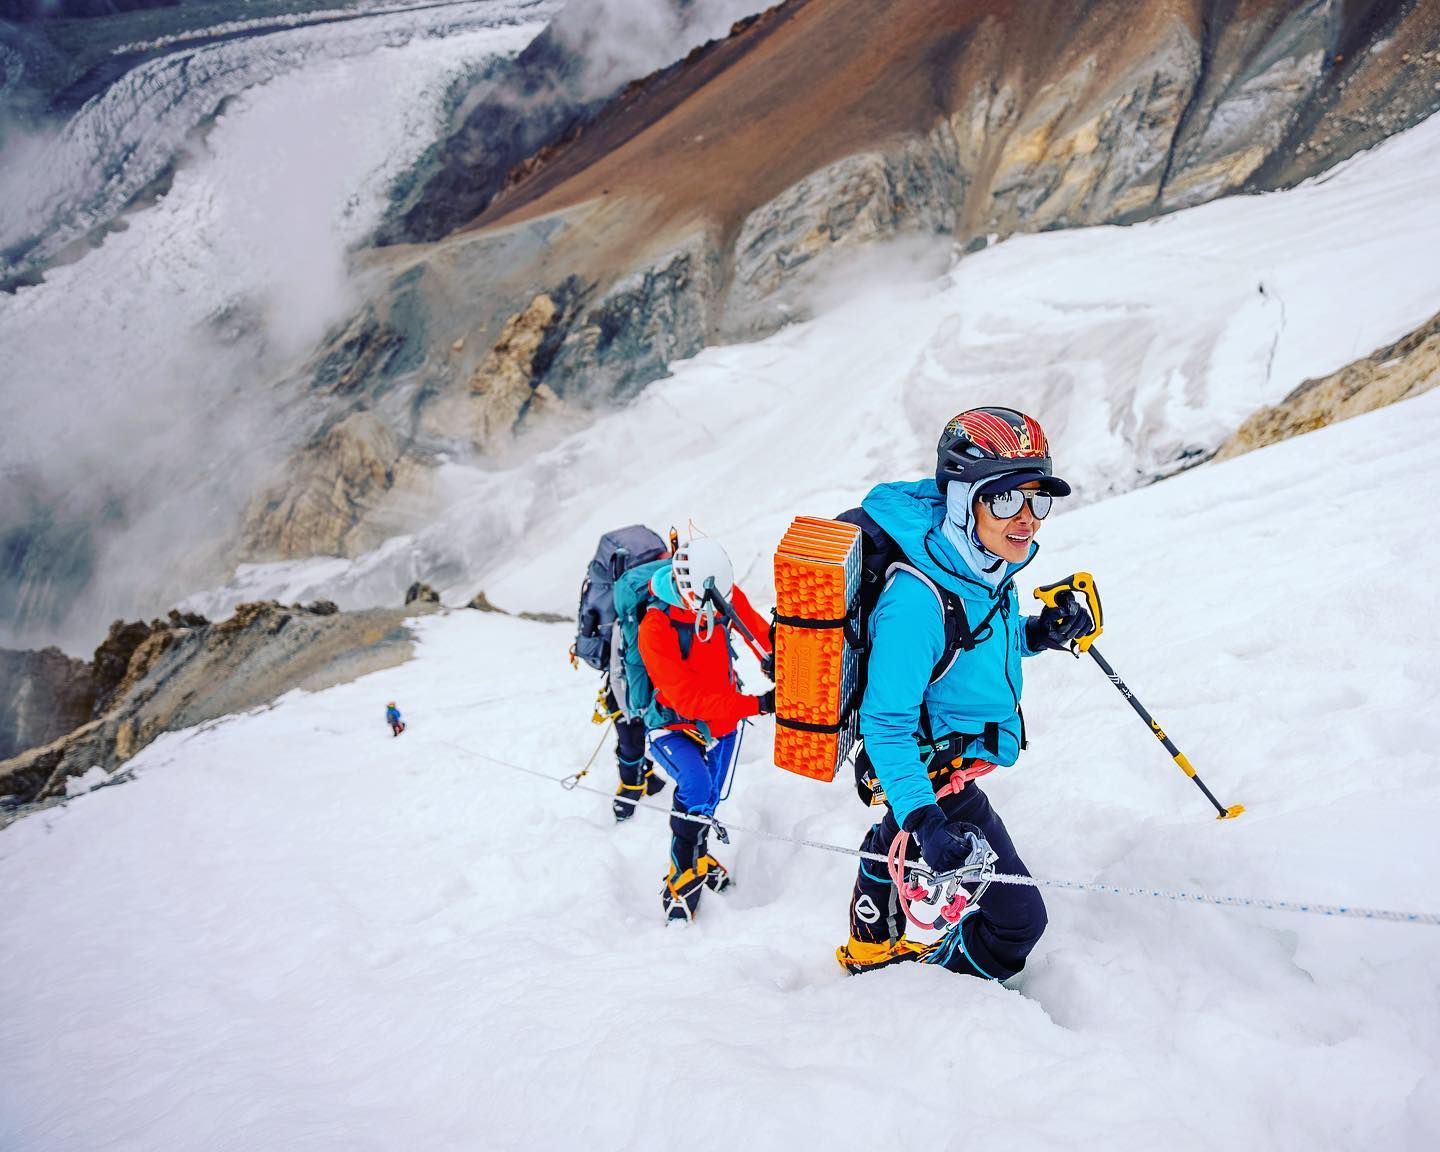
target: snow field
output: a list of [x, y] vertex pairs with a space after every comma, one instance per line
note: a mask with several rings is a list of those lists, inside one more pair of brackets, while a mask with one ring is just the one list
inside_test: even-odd
[[[1051, 925], [1025, 972], [1007, 988], [913, 965], [848, 980], [832, 960], [845, 935], [852, 860], [735, 831], [732, 846], [711, 845], [738, 879], [732, 894], [706, 896], [696, 925], [665, 929], [658, 902], [668, 831], [654, 812], [614, 826], [606, 800], [504, 768], [491, 757], [558, 778], [582, 766], [600, 732], [586, 721], [597, 682], [565, 664], [571, 629], [461, 611], [422, 620], [416, 660], [359, 681], [158, 741], [134, 761], [138, 779], [25, 819], [0, 834], [0, 963], [16, 993], [0, 1027], [0, 1145], [7, 1149], [453, 1149], [886, 1147], [902, 1132], [929, 1147], [1166, 1149], [1430, 1149], [1440, 1138], [1440, 930], [1050, 892]], [[1439, 478], [1440, 395], [1434, 394], [1112, 500], [1054, 514], [1025, 588], [1082, 568], [1095, 572], [1108, 614], [1099, 646], [1224, 802], [1246, 804], [1245, 816], [1222, 824], [1091, 663], [1053, 654], [1027, 662], [1030, 752], [983, 783], [1037, 876], [1437, 911], [1435, 662], [1440, 622], [1426, 607], [1426, 578], [1440, 558], [1423, 497]], [[769, 722], [751, 728], [725, 820], [855, 846], [868, 821], [846, 779], [822, 786], [772, 768]], [[556, 542], [544, 579], [579, 585], [569, 538]], [[382, 720], [385, 700], [398, 701], [410, 730], [393, 740]], [[614, 784], [609, 748], [585, 783]], [[823, 496], [838, 507], [862, 495], [860, 483]], [[656, 391], [694, 387], [692, 370]]]

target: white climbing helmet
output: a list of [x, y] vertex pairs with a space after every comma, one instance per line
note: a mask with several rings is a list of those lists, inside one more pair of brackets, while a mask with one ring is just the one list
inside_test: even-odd
[[706, 579], [713, 579], [715, 587], [726, 599], [730, 596], [734, 582], [734, 570], [730, 559], [720, 543], [708, 538], [694, 538], [679, 546], [675, 552], [672, 562], [675, 586], [688, 609], [697, 610], [704, 600]]

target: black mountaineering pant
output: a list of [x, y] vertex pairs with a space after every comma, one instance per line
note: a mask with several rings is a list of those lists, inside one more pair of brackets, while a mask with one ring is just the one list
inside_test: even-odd
[[646, 727], [643, 719], [629, 720], [617, 717], [615, 724], [617, 739], [616, 755], [620, 783], [636, 789], [641, 785], [646, 769]]
[[[977, 910], [963, 918], [958, 929], [951, 929], [923, 959], [958, 972], [1001, 981], [1019, 972], [1047, 925], [1047, 915], [1039, 891], [1031, 887], [995, 883], [987, 889]], [[861, 860], [850, 909], [851, 933], [858, 940], [874, 943], [889, 941], [905, 936], [906, 922], [884, 864]], [[957, 794], [947, 795], [937, 802], [948, 819], [966, 821], [979, 827], [998, 857], [995, 867], [998, 872], [1029, 875], [1000, 818], [973, 780]], [[884, 818], [872, 827], [861, 846], [863, 851], [885, 855], [900, 828], [887, 805]], [[920, 858], [913, 837], [908, 844], [908, 860]]]

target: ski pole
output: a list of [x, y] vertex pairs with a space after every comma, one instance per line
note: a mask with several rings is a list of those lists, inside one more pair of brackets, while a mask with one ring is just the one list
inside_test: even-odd
[[1094, 645], [1095, 640], [1103, 630], [1103, 611], [1093, 576], [1082, 571], [1056, 583], [1035, 589], [1034, 596], [1049, 607], [1056, 607], [1061, 593], [1079, 593], [1085, 596], [1095, 625], [1094, 630], [1072, 642], [1076, 656], [1088, 653], [1110, 681], [1125, 698], [1182, 770], [1196, 785], [1218, 812], [1217, 819], [1232, 819], [1244, 812], [1244, 806], [1239, 804], [1226, 807], [1219, 802], [1200, 777], [1185, 755], [1179, 750]]
[[729, 620], [739, 629], [755, 656], [764, 663], [767, 655], [760, 647], [754, 635], [733, 610], [725, 597], [716, 586], [713, 577], [707, 577], [704, 584], [707, 599], [712, 600], [719, 609], [722, 616]]

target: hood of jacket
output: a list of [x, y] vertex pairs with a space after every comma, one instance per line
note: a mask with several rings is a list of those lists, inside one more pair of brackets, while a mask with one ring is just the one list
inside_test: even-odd
[[910, 563], [939, 585], [968, 600], [990, 603], [1007, 589], [1013, 576], [1033, 560], [1039, 545], [1032, 542], [1026, 561], [1006, 564], [1005, 574], [996, 587], [976, 572], [946, 537], [941, 527], [947, 514], [947, 501], [933, 478], [916, 481], [887, 483], [874, 487], [862, 502], [862, 507], [897, 543]]

